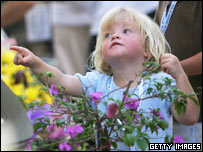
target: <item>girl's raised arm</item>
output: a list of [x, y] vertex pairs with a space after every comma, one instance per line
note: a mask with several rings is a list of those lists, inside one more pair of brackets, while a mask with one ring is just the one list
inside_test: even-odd
[[13, 60], [14, 64], [18, 65], [22, 65], [30, 68], [31, 71], [36, 75], [39, 73], [44, 73], [45, 71], [53, 73], [55, 76], [55, 77], [48, 80], [43, 76], [39, 78], [40, 81], [45, 84], [47, 83], [50, 87], [51, 84], [59, 85], [65, 87], [66, 91], [66, 94], [74, 96], [78, 96], [82, 94], [83, 93], [81, 83], [78, 77], [64, 74], [61, 71], [54, 67], [49, 65], [42, 61], [39, 57], [35, 56], [32, 52], [25, 48], [17, 46], [11, 46], [10, 49], [13, 50], [17, 51], [17, 53], [14, 58]]

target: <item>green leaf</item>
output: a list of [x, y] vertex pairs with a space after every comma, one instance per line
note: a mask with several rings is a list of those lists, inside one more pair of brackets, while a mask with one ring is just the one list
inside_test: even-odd
[[135, 136], [131, 134], [127, 134], [129, 135], [123, 137], [123, 138], [125, 145], [129, 146], [133, 146], [137, 140], [138, 138], [138, 136]]
[[157, 134], [158, 133], [157, 128], [157, 127], [154, 123], [150, 123], [149, 126], [151, 130], [152, 134], [155, 130]]
[[39, 89], [42, 90], [48, 93], [49, 93], [49, 89], [47, 87], [43, 87]]
[[41, 128], [44, 130], [46, 127], [48, 125], [42, 122], [38, 122], [39, 123], [35, 123], [33, 126], [34, 132], [38, 132], [36, 131]]
[[164, 142], [167, 143], [169, 143], [169, 135], [166, 135], [165, 138]]
[[147, 91], [146, 94], [151, 94], [151, 93], [153, 90], [153, 88], [149, 87], [148, 89], [147, 87]]
[[165, 128], [168, 128], [168, 123], [164, 120], [160, 120], [159, 119], [158, 124], [162, 130], [165, 130]]
[[108, 100], [112, 101], [116, 101], [115, 100], [114, 98], [108, 98]]
[[137, 146], [143, 151], [147, 148], [148, 144], [145, 139], [139, 138], [137, 141]]
[[176, 101], [175, 104], [175, 109], [178, 115], [179, 115], [185, 112], [186, 110], [186, 105], [178, 101]]
[[56, 119], [55, 118], [57, 127], [60, 127], [65, 123], [66, 119]]
[[46, 120], [45, 121], [49, 124], [50, 124], [50, 118], [48, 117], [44, 117], [42, 118]]
[[43, 73], [39, 73], [36, 75], [38, 79], [44, 75]]
[[117, 143], [116, 142], [112, 142], [112, 147], [113, 145], [114, 149], [117, 149]]
[[55, 77], [55, 75], [53, 73], [49, 72], [45, 72], [45, 75], [50, 78]]
[[198, 101], [194, 96], [197, 94], [194, 93], [192, 93], [188, 95], [188, 98], [192, 100], [197, 106], [201, 106], [200, 105]]

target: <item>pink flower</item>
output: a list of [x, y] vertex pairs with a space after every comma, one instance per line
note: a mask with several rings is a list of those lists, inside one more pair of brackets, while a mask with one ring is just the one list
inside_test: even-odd
[[174, 141], [172, 142], [177, 143], [183, 143], [184, 141], [184, 139], [182, 137], [176, 136], [174, 137]]
[[51, 95], [57, 95], [58, 94], [58, 90], [56, 86], [53, 84], [52, 84], [49, 90]]
[[[126, 103], [125, 106], [127, 108], [136, 110], [138, 107], [140, 103], [139, 99], [138, 101], [134, 101], [138, 99], [136, 98], [129, 98], [127, 95], [124, 102]], [[132, 102], [133, 101], [135, 102]]]
[[65, 102], [68, 101], [66, 97], [63, 97], [63, 101]]
[[65, 142], [64, 142], [60, 144], [59, 145], [59, 149], [62, 151], [71, 151], [72, 149], [71, 145], [70, 145]]
[[159, 119], [164, 120], [166, 119], [162, 116], [160, 116]]
[[64, 133], [64, 127], [60, 128], [59, 128], [54, 124], [50, 124], [52, 125], [48, 125], [46, 129], [49, 133], [47, 137], [50, 139], [60, 138], [65, 136]]
[[79, 124], [78, 123], [75, 127], [76, 132], [78, 133], [82, 133], [83, 131], [83, 127]]
[[106, 114], [108, 118], [115, 118], [119, 111], [119, 108], [117, 104], [116, 103], [113, 103], [109, 104], [109, 105], [107, 109], [107, 114]]
[[100, 103], [102, 94], [102, 92], [93, 92], [91, 94], [90, 92], [90, 96], [92, 101], [93, 102], [97, 104]]
[[[163, 114], [159, 111], [153, 109], [153, 111], [152, 109], [150, 113], [154, 116], [159, 116]], [[161, 119], [161, 118], [160, 117], [160, 119]]]
[[83, 128], [82, 127], [80, 124], [75, 125], [77, 126], [71, 126], [67, 128], [66, 134], [68, 134], [73, 138], [75, 138], [77, 134], [82, 133], [83, 132]]
[[34, 140], [37, 135], [35, 134], [34, 133], [30, 139], [29, 139], [25, 148], [25, 151], [31, 151], [32, 149], [32, 145], [31, 145], [33, 140]]

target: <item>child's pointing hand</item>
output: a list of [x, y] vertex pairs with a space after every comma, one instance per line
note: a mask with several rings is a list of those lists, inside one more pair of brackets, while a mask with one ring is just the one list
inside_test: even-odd
[[17, 54], [15, 56], [13, 60], [14, 64], [18, 65], [22, 65], [27, 67], [31, 67], [35, 64], [33, 63], [36, 63], [37, 58], [32, 52], [25, 48], [17, 46], [11, 46], [10, 49], [13, 50], [17, 51]]

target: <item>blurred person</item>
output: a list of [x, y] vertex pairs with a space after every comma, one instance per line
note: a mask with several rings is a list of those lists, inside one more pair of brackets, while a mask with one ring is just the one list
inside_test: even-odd
[[[181, 62], [183, 68], [188, 77], [195, 92], [198, 92], [197, 88], [202, 86], [202, 1], [170, 1], [168, 4], [167, 1], [161, 1], [156, 12], [155, 16], [155, 20], [160, 26], [172, 50], [172, 54], [176, 55]], [[190, 140], [194, 142], [194, 134], [197, 142], [202, 142], [200, 135], [202, 136], [202, 94], [198, 94], [198, 99], [200, 103], [200, 112], [199, 123], [194, 125], [194, 129], [192, 126], [190, 132], [188, 126], [178, 125], [176, 124], [174, 127], [175, 132], [179, 135], [186, 138], [186, 142]], [[195, 128], [195, 134], [192, 133]]]
[[32, 7], [37, 3], [39, 2], [37, 1], [4, 1], [3, 3], [3, 7], [1, 9], [1, 27], [5, 28], [15, 23], [21, 19], [23, 19], [25, 13]]
[[[154, 17], [155, 11], [158, 6], [158, 1], [99, 1], [94, 4], [95, 5], [94, 8], [96, 8], [92, 11], [94, 11], [93, 21], [91, 25], [90, 32], [91, 38], [89, 46], [89, 54], [90, 54], [95, 50], [96, 40], [98, 32], [100, 22], [104, 14], [111, 9], [116, 6], [123, 5], [121, 6], [126, 6], [139, 11], [145, 14], [146, 14], [152, 18]], [[89, 66], [91, 69], [90, 65]]]
[[65, 73], [68, 74], [74, 74], [77, 72], [84, 74], [86, 70], [85, 69], [86, 57], [87, 59], [88, 53], [88, 46], [90, 37], [89, 30], [92, 17], [91, 18], [93, 7], [94, 1], [53, 1], [52, 4], [52, 16], [53, 34], [53, 38], [54, 54], [57, 60], [57, 67]]
[[[28, 29], [29, 29], [27, 21], [28, 17], [26, 17], [28, 13], [36, 7], [42, 4], [42, 2], [38, 1], [6, 1], [1, 4], [2, 9], [1, 10], [1, 26], [5, 31], [8, 35], [8, 36], [17, 40], [18, 45], [21, 45], [26, 47], [30, 49], [37, 55], [41, 57], [52, 57], [52, 50], [51, 39], [45, 40], [45, 41], [38, 39], [38, 41], [31, 41], [26, 37], [29, 33]], [[31, 19], [36, 21], [37, 23], [36, 17], [39, 20], [42, 15], [39, 18], [39, 15], [34, 18]], [[40, 29], [42, 25], [41, 23], [39, 27], [34, 27]], [[40, 36], [42, 37], [42, 33], [39, 34], [41, 34]], [[36, 11], [32, 13], [37, 13]]]

